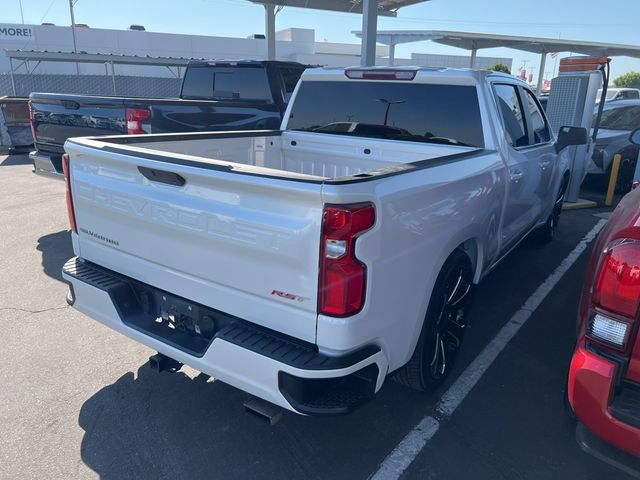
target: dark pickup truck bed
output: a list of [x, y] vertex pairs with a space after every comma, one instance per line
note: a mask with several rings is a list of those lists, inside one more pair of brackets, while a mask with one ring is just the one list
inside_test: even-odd
[[68, 138], [99, 135], [183, 132], [227, 130], [249, 130], [278, 129], [290, 96], [306, 66], [298, 63], [273, 61], [203, 62], [190, 62], [185, 73], [179, 98], [114, 97], [42, 93], [31, 93], [30, 98], [30, 116], [36, 149], [30, 155], [36, 173], [47, 175], [62, 175], [61, 157], [64, 152], [63, 145]]

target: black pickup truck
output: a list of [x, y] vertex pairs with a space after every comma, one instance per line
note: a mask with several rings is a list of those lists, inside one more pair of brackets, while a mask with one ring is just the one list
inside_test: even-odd
[[162, 98], [95, 96], [45, 93], [31, 93], [30, 98], [30, 118], [36, 150], [29, 154], [37, 174], [61, 176], [63, 147], [65, 141], [72, 137], [121, 134], [136, 134], [222, 130], [278, 129], [289, 99], [306, 66], [295, 62], [267, 61], [195, 61], [189, 63], [185, 72], [179, 98]]

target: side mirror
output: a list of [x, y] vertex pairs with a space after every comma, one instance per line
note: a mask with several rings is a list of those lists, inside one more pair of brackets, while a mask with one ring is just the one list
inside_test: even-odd
[[630, 134], [629, 141], [634, 144], [636, 145], [640, 145], [640, 128], [636, 129]]
[[560, 128], [557, 141], [555, 145], [556, 152], [558, 153], [568, 146], [579, 145], [584, 145], [588, 143], [588, 136], [586, 128], [580, 127], [564, 126]]

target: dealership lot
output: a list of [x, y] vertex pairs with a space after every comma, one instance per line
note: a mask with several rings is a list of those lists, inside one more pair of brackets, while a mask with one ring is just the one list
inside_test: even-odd
[[[423, 417], [432, 415], [441, 396], [534, 292], [599, 221], [606, 210], [580, 210], [563, 213], [558, 239], [544, 248], [525, 241], [480, 285], [471, 317], [472, 324], [452, 378], [438, 391], [426, 396], [388, 381], [373, 402], [348, 417], [306, 418], [287, 412], [274, 428], [243, 411], [244, 393], [185, 368], [178, 374], [156, 374], [145, 365], [152, 351], [111, 331], [65, 305], [66, 285], [61, 281], [60, 268], [72, 254], [66, 216], [63, 182], [34, 176], [25, 156], [0, 157], [0, 235], [1, 241], [0, 324], [2, 328], [0, 410], [0, 478], [308, 478], [367, 478], [375, 474], [387, 457]], [[438, 431], [403, 473], [403, 478], [547, 479], [564, 478], [631, 478], [582, 452], [575, 441], [575, 427], [563, 412], [562, 398], [566, 373], [573, 346], [577, 302], [589, 249], [581, 254], [452, 415], [442, 420]]]

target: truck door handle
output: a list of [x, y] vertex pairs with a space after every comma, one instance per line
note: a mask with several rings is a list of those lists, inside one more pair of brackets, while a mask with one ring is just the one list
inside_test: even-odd
[[141, 174], [146, 178], [154, 182], [167, 184], [177, 186], [182, 186], [186, 183], [185, 179], [181, 176], [173, 172], [155, 169], [139, 166], [138, 169]]
[[70, 100], [61, 100], [61, 103], [65, 109], [71, 109], [76, 110], [80, 108], [80, 104], [78, 102]]
[[551, 165], [551, 161], [541, 161], [543, 162], [539, 162], [539, 164], [540, 168], [544, 171], [545, 170]]
[[516, 183], [520, 181], [524, 176], [524, 174], [522, 171], [516, 170], [511, 172], [510, 173], [510, 179], [511, 181]]

